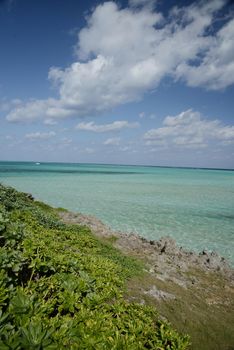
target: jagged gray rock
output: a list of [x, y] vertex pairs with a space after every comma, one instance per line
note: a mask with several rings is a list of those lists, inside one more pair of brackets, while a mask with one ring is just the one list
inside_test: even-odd
[[163, 237], [158, 240], [148, 240], [145, 238], [132, 233], [128, 234], [113, 230], [98, 219], [90, 215], [76, 214], [69, 212], [63, 212], [59, 214], [63, 220], [68, 223], [73, 223], [88, 226], [96, 236], [103, 238], [117, 237], [113, 245], [125, 253], [144, 259], [148, 267], [149, 272], [157, 276], [158, 279], [166, 280], [170, 280], [184, 287], [191, 285], [196, 283], [196, 278], [188, 279], [185, 272], [195, 269], [200, 269], [206, 272], [216, 272], [221, 274], [232, 283], [234, 283], [234, 271], [225, 259], [215, 252], [209, 252], [205, 250], [198, 254], [178, 246], [175, 240], [170, 237]]

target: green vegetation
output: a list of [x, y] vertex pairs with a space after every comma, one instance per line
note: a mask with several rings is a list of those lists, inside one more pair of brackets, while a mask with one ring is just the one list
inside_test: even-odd
[[109, 243], [100, 241], [92, 235], [88, 228], [75, 225], [66, 225], [60, 222], [54, 209], [40, 202], [35, 202], [27, 194], [19, 193], [13, 189], [0, 185], [0, 317], [0, 350], [37, 349], [120, 349], [128, 350], [147, 349], [175, 349], [182, 350], [188, 348], [188, 338], [180, 335], [165, 322], [160, 320], [154, 308], [127, 302], [123, 299], [124, 287], [129, 278], [142, 273], [142, 265], [135, 260], [124, 256]]

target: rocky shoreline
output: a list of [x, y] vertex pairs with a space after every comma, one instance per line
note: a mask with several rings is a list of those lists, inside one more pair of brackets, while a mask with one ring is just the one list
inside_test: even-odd
[[103, 241], [108, 242], [128, 256], [132, 256], [143, 261], [145, 269], [145, 273], [132, 279], [127, 282], [124, 298], [130, 301], [154, 306], [161, 318], [169, 321], [179, 332], [189, 334], [191, 338], [191, 350], [231, 350], [234, 343], [233, 325], [234, 319], [234, 270], [225, 259], [214, 252], [203, 251], [199, 253], [188, 251], [178, 246], [172, 238], [164, 237], [156, 241], [146, 239], [135, 234], [130, 234], [114, 231], [95, 217], [61, 210], [59, 214], [64, 223], [83, 225], [89, 227], [93, 233]]
[[86, 215], [69, 212], [60, 212], [60, 216], [63, 221], [67, 223], [83, 225], [88, 226], [95, 235], [103, 239], [111, 240], [114, 246], [122, 251], [123, 253], [137, 257], [143, 260], [146, 264], [148, 272], [154, 275], [159, 279], [172, 281], [181, 286], [186, 287], [197, 283], [196, 277], [188, 278], [188, 272], [192, 270], [200, 270], [206, 273], [210, 272], [220, 274], [229, 284], [234, 285], [234, 270], [225, 259], [215, 252], [209, 252], [205, 250], [198, 254], [192, 251], [188, 251], [181, 247], [177, 247], [176, 241], [169, 237], [163, 237], [158, 240], [150, 240], [132, 233], [128, 234], [113, 230], [98, 219], [90, 215]]

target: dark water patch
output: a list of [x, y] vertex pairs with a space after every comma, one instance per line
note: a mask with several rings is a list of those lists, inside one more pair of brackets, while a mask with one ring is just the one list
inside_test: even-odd
[[221, 220], [223, 219], [234, 220], [234, 215], [230, 214], [209, 214], [208, 217], [216, 219], [221, 219]]
[[34, 169], [28, 169], [10, 168], [4, 169], [0, 169], [0, 174], [19, 174], [26, 173], [24, 174], [31, 173], [42, 173], [47, 174], [45, 173], [64, 174], [90, 174], [99, 175], [97, 174], [104, 175], [123, 175], [142, 174], [141, 172], [137, 172], [131, 171], [132, 172], [126, 171], [106, 171], [90, 170], [86, 170], [78, 169], [80, 170], [68, 169], [38, 169], [40, 168]]
[[193, 216], [197, 216], [207, 218], [219, 220], [234, 220], [234, 214], [217, 213], [205, 213], [203, 214], [196, 214]]

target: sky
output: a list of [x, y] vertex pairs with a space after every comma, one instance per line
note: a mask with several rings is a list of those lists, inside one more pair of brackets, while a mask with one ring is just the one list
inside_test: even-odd
[[0, 160], [120, 164], [222, 168], [234, 169], [234, 1], [216, 0], [203, 1], [141, 0], [117, 1], [37, 0], [0, 0]]

